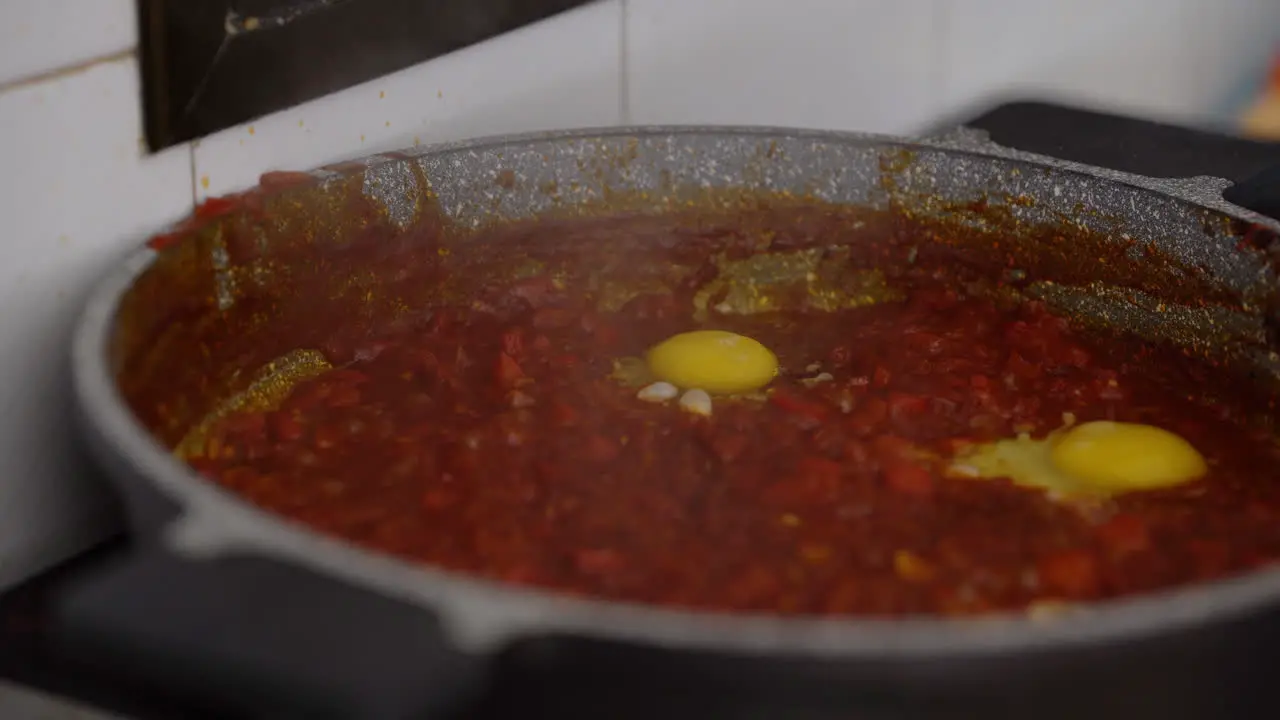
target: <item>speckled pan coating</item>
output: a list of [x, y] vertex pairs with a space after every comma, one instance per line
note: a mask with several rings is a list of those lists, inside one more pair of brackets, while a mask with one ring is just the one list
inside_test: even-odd
[[[1153, 242], [1189, 265], [1205, 268], [1241, 297], [1265, 297], [1277, 279], [1260, 252], [1240, 250], [1227, 221], [1234, 217], [1280, 232], [1280, 224], [1227, 204], [1220, 195], [1227, 182], [1214, 178], [1155, 179], [1098, 169], [1007, 150], [971, 130], [919, 141], [865, 135], [773, 129], [655, 127], [557, 133], [491, 139], [416, 149], [316, 171], [322, 185], [363, 175], [364, 194], [384, 207], [393, 224], [408, 225], [420, 212], [425, 181], [449, 217], [466, 224], [520, 217], [600, 201], [619, 190], [646, 193], [653, 205], [676, 204], [687, 190], [730, 186], [813, 195], [830, 201], [884, 207], [895, 195], [927, 213], [946, 203], [990, 197], [1032, 196], [1037, 202], [1009, 207], [1016, 217], [1030, 221], [1069, 218], [1085, 227]], [[1280, 572], [1274, 571], [1163, 594], [1095, 605], [1048, 621], [1006, 616], [977, 620], [866, 621], [714, 615], [569, 598], [505, 586], [409, 564], [363, 550], [254, 509], [201, 478], [158, 445], [128, 411], [115, 388], [107, 353], [119, 300], [156, 256], [148, 250], [137, 253], [100, 283], [83, 313], [73, 344], [73, 372], [79, 411], [92, 448], [117, 482], [146, 484], [177, 501], [186, 513], [167, 528], [164, 540], [174, 552], [195, 557], [245, 551], [300, 564], [436, 610], [460, 650], [482, 653], [527, 632], [561, 629], [668, 646], [853, 658], [962, 656], [1021, 651], [1042, 646], [1122, 641], [1244, 611], [1280, 599]]]

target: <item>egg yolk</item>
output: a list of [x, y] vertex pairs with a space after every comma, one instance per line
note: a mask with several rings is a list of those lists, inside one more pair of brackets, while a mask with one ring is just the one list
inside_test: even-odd
[[951, 471], [956, 475], [987, 478], [1007, 478], [1020, 485], [1043, 488], [1056, 497], [1103, 496], [1168, 487], [1197, 479], [1208, 471], [1206, 461], [1186, 440], [1168, 431], [1148, 425], [1099, 421], [1086, 423], [1053, 433], [1040, 441], [1025, 436], [975, 446], [960, 454], [952, 464]]
[[659, 379], [685, 389], [701, 389], [710, 393], [725, 394], [747, 392], [764, 387], [774, 378], [778, 370], [777, 357], [762, 344], [753, 339], [727, 331], [701, 330], [678, 334], [654, 346], [648, 353], [646, 359], [650, 372]]
[[1138, 424], [1100, 421], [1081, 424], [1065, 433], [1053, 443], [1050, 454], [1053, 464], [1066, 473], [1091, 486], [1120, 491], [1154, 489], [1178, 484], [1204, 476], [1208, 469], [1204, 458], [1185, 439], [1161, 428]]

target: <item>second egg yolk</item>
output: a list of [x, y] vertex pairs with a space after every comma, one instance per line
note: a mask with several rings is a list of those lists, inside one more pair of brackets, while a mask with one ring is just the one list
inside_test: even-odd
[[1168, 487], [1198, 479], [1208, 472], [1207, 462], [1186, 440], [1171, 432], [1149, 425], [1100, 421], [1084, 423], [1069, 429], [1059, 430], [1040, 440], [1025, 436], [972, 446], [956, 457], [951, 467], [953, 473], [964, 477], [1007, 478], [1019, 485], [1042, 488], [1058, 498], [1107, 496]]
[[675, 335], [653, 347], [648, 353], [646, 359], [650, 372], [658, 378], [683, 389], [699, 389], [718, 394], [729, 394], [753, 391], [763, 387], [773, 380], [778, 370], [777, 357], [763, 345], [754, 339], [726, 331], [714, 330], [700, 330]]
[[1144, 490], [1166, 487], [1202, 477], [1208, 470], [1205, 460], [1193, 446], [1180, 436], [1157, 427], [1140, 424], [1100, 421], [1081, 424], [1065, 433], [1052, 445], [1051, 460], [1059, 469], [1088, 485], [1113, 491]]

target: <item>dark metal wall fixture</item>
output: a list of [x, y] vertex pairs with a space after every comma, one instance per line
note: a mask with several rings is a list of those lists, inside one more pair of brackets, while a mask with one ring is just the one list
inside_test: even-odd
[[146, 133], [150, 149], [157, 150], [214, 132], [386, 74], [465, 47], [592, 1], [588, 0], [138, 0], [139, 11]]

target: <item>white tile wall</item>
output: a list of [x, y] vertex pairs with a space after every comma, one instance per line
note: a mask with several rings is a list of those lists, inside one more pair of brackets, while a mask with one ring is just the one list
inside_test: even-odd
[[269, 169], [300, 169], [384, 149], [469, 136], [558, 127], [660, 122], [753, 123], [910, 133], [954, 109], [1033, 88], [1118, 107], [1192, 119], [1213, 116], [1265, 54], [1280, 45], [1280, 0], [735, 0], [606, 0], [494, 40], [150, 158], [141, 149], [137, 68], [129, 49], [136, 43], [134, 0], [9, 0], [0, 30], [0, 205], [6, 232], [0, 240], [0, 297], [5, 313], [0, 326], [0, 588], [84, 546], [111, 527], [103, 489], [91, 483], [67, 436], [65, 379], [61, 367], [67, 331], [86, 283], [148, 230], [189, 210], [194, 198], [241, 189]]
[[131, 49], [136, 43], [137, 32], [134, 0], [4, 0], [3, 20], [0, 24], [0, 84], [6, 83]]
[[780, 125], [890, 132], [911, 131], [932, 117], [939, 101], [935, 47], [938, 0], [791, 0], [628, 0], [627, 63], [630, 119], [638, 123], [703, 123]]
[[29, 570], [96, 540], [115, 522], [104, 503], [105, 491], [91, 482], [73, 448], [67, 416], [68, 388], [63, 365], [69, 329], [86, 287], [126, 247], [140, 242], [145, 231], [190, 211], [192, 200], [189, 154], [185, 146], [153, 157], [145, 157], [140, 136], [139, 82], [136, 63], [129, 57], [0, 92], [0, 183], [0, 215], [4, 224], [0, 270], [0, 306], [5, 314], [0, 326], [0, 588], [20, 578]]
[[558, 128], [615, 125], [620, 122], [620, 72], [621, 0], [605, 0], [562, 14], [470, 48], [246, 124], [197, 142], [194, 153], [199, 196], [223, 194], [255, 184], [260, 174], [268, 170], [308, 168], [379, 151], [474, 136]]
[[966, 0], [942, 4], [943, 50], [939, 65], [944, 74], [943, 111], [951, 111], [990, 102], [1003, 96], [1047, 95], [1136, 114], [1192, 122], [1221, 120], [1247, 89], [1242, 85], [1266, 66], [1267, 60], [1280, 46], [1280, 0], [1059, 0]]

